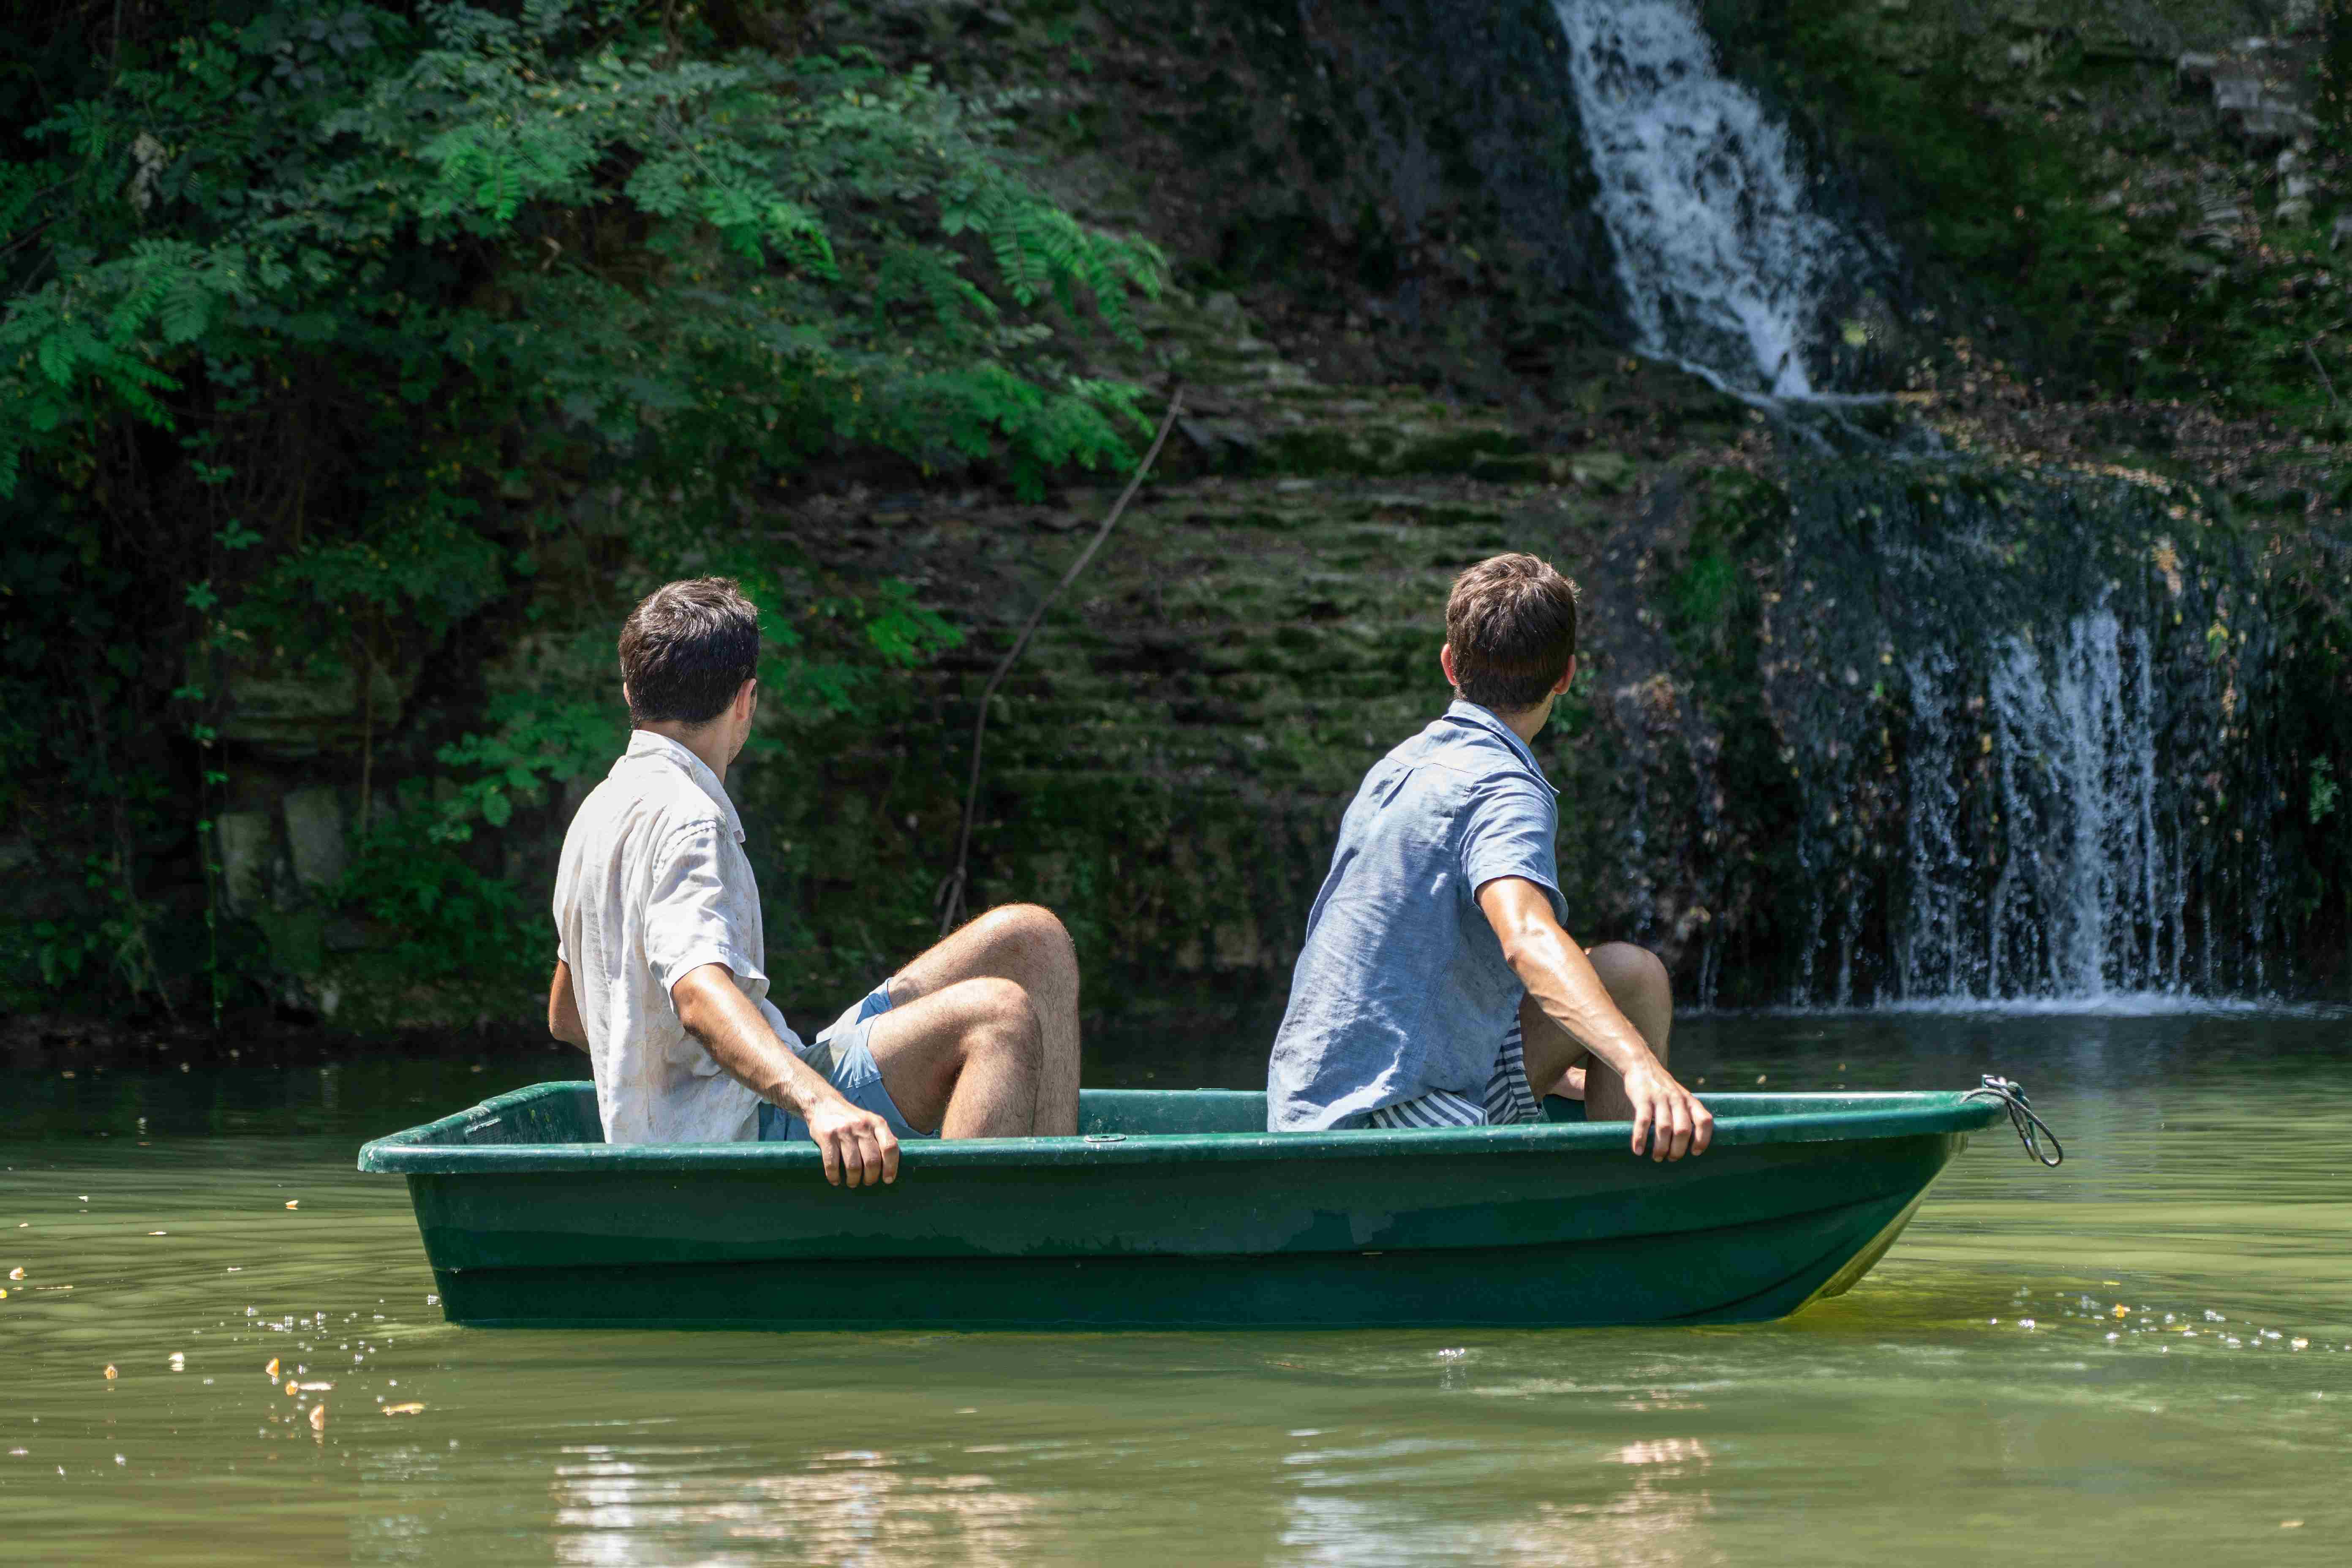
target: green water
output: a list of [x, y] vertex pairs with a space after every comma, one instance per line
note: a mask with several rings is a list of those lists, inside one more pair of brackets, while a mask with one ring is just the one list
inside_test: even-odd
[[[521, 1083], [577, 1073], [574, 1057], [135, 1074], [27, 1063], [0, 1079], [0, 1271], [25, 1268], [0, 1306], [0, 1562], [576, 1563], [2344, 1563], [2352, 1538], [2352, 1020], [2242, 1016], [2183, 1018], [1726, 1017], [1685, 1026], [1677, 1059], [1711, 1087], [1951, 1087], [1992, 1068], [2026, 1080], [2066, 1138], [2071, 1162], [2055, 1173], [2028, 1164], [2006, 1132], [1982, 1135], [1946, 1176], [1896, 1249], [1851, 1295], [1773, 1326], [1707, 1330], [1092, 1336], [586, 1334], [461, 1331], [440, 1323], [403, 1187], [351, 1171], [359, 1141]], [[1129, 1041], [1090, 1083], [1249, 1082], [1255, 1061]]]

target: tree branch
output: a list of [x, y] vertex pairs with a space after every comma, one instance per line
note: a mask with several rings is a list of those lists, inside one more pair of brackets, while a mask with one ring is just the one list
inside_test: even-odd
[[1090, 562], [1114, 529], [1150, 471], [1181, 414], [1182, 394], [1181, 386], [1171, 389], [1169, 405], [1154, 439], [1105, 521], [1053, 588], [1043, 596], [1022, 628], [1012, 647], [995, 668], [982, 694], [975, 722], [966, 798], [961, 815], [955, 866], [937, 894], [941, 909], [940, 935], [952, 930], [963, 912], [968, 879], [968, 855], [982, 773], [983, 742], [993, 694], [1024, 652], [1048, 609]]

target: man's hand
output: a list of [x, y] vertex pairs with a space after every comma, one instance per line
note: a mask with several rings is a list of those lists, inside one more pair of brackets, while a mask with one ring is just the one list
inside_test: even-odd
[[1711, 1112], [1654, 1059], [1637, 1065], [1621, 1079], [1633, 1109], [1632, 1152], [1638, 1155], [1647, 1152], [1654, 1161], [1677, 1160], [1687, 1154], [1702, 1153], [1710, 1146], [1714, 1121]]
[[[1632, 1122], [1632, 1151], [1662, 1161], [1704, 1152], [1712, 1142], [1713, 1117], [1669, 1073], [1660, 1057], [1616, 1005], [1582, 948], [1559, 927], [1545, 889], [1523, 878], [1500, 877], [1479, 887], [1475, 900], [1496, 936], [1507, 962], [1556, 1032], [1559, 1047], [1587, 1053], [1596, 1065], [1577, 1083], [1578, 1064], [1539, 1059], [1539, 1047], [1549, 1048], [1545, 1038], [1531, 1031], [1526, 1037], [1529, 1083], [1539, 1094], [1564, 1086], [1581, 1090], [1591, 1118], [1597, 1099], [1612, 1100], [1607, 1074], [1596, 1084], [1591, 1073], [1605, 1068], [1622, 1087]], [[1613, 1102], [1601, 1118], [1615, 1120]]]
[[896, 1181], [898, 1145], [886, 1121], [855, 1107], [784, 1045], [726, 966], [713, 962], [697, 967], [673, 984], [672, 998], [682, 1024], [729, 1074], [773, 1104], [801, 1117], [823, 1155], [824, 1174], [831, 1184], [856, 1186]]
[[823, 1158], [825, 1176], [829, 1184], [854, 1187], [896, 1181], [899, 1154], [898, 1141], [884, 1118], [856, 1108], [836, 1094], [810, 1106], [803, 1119]]

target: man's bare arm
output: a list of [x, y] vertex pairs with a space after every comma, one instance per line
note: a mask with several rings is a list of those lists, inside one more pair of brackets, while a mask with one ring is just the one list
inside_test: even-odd
[[1547, 1016], [1620, 1075], [1633, 1110], [1632, 1151], [1667, 1160], [1704, 1152], [1711, 1142], [1713, 1117], [1666, 1069], [1612, 1000], [1582, 949], [1559, 927], [1546, 890], [1523, 878], [1501, 877], [1482, 886], [1475, 897], [1500, 942], [1507, 963]]
[[590, 1044], [578, 1011], [571, 971], [565, 962], [559, 960], [551, 981], [548, 1005], [548, 1027], [552, 1037], [585, 1050]]
[[898, 1142], [884, 1119], [855, 1107], [786, 1047], [725, 965], [713, 963], [699, 965], [672, 985], [672, 1001], [686, 1029], [708, 1049], [724, 1070], [770, 1102], [799, 1115], [823, 1155], [827, 1182], [853, 1186], [896, 1180], [898, 1163]]

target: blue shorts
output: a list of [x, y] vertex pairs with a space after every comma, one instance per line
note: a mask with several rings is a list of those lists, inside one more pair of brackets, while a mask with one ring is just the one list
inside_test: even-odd
[[[889, 1095], [867, 1042], [873, 1020], [891, 1008], [887, 981], [846, 1010], [801, 1052], [803, 1061], [824, 1078], [851, 1104], [883, 1118], [900, 1140], [936, 1138], [937, 1132], [925, 1132], [912, 1128]], [[811, 1142], [807, 1125], [799, 1116], [763, 1101], [758, 1110], [759, 1140]]]

